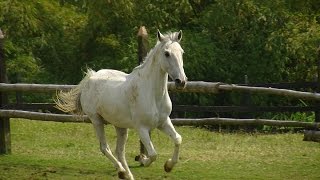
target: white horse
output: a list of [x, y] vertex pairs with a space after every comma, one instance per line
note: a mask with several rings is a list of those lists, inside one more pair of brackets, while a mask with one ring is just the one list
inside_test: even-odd
[[[145, 147], [147, 152], [147, 156], [140, 156], [139, 160], [144, 166], [148, 166], [157, 159], [157, 154], [151, 141], [149, 133], [152, 129], [157, 128], [172, 138], [175, 145], [172, 158], [166, 161], [164, 167], [166, 172], [170, 172], [179, 159], [179, 150], [182, 139], [173, 126], [169, 116], [172, 109], [172, 104], [167, 89], [168, 75], [174, 80], [177, 88], [184, 88], [187, 80], [183, 67], [183, 60], [182, 56], [184, 52], [179, 43], [182, 37], [182, 31], [163, 35], [158, 30], [157, 35], [158, 41], [156, 45], [148, 54], [144, 63], [136, 68], [129, 74], [117, 70], [105, 69], [96, 72], [92, 70], [88, 70], [85, 78], [81, 81], [77, 87], [68, 92], [59, 92], [56, 102], [57, 107], [66, 112], [78, 113], [80, 112], [86, 114], [90, 119], [95, 129], [100, 145], [100, 149], [105, 156], [112, 161], [118, 172], [119, 179], [134, 179], [125, 158], [125, 145], [128, 135], [128, 127], [138, 131], [140, 138]], [[116, 149], [115, 153], [117, 158], [114, 157], [106, 141], [104, 126], [105, 123], [109, 123], [115, 126], [117, 137]]]

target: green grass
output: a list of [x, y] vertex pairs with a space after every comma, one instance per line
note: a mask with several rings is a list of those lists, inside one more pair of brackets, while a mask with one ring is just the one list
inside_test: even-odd
[[[127, 146], [127, 160], [136, 179], [244, 179], [320, 179], [320, 143], [304, 142], [302, 134], [247, 134], [243, 133], [227, 134], [212, 132], [202, 129], [190, 127], [177, 127], [178, 131], [183, 137], [180, 161], [171, 173], [164, 173], [163, 164], [171, 155], [173, 145], [168, 137], [157, 131], [152, 132], [152, 139], [159, 156], [156, 162], [149, 167], [141, 167], [133, 160], [139, 151], [138, 137], [136, 132], [130, 131]], [[52, 122], [43, 122], [13, 119], [11, 123], [12, 141], [12, 154], [0, 156], [0, 179], [117, 179], [117, 173], [111, 163], [100, 153], [98, 144], [92, 126], [88, 124], [56, 123]], [[115, 132], [112, 126], [107, 126], [107, 136], [113, 149], [115, 145]]]

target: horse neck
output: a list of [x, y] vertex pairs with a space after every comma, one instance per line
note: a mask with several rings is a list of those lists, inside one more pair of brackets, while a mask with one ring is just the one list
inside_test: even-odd
[[156, 55], [157, 54], [156, 52], [150, 57], [148, 57], [148, 58], [145, 63], [146, 63], [140, 71], [140, 72], [142, 83], [144, 83], [148, 86], [146, 87], [155, 87], [153, 88], [149, 88], [150, 90], [151, 91], [155, 93], [154, 95], [157, 96], [162, 96], [169, 91], [167, 91], [168, 74], [164, 71], [161, 68], [159, 60]]

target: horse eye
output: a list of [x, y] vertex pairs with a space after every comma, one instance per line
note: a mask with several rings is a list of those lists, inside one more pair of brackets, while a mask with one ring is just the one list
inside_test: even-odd
[[165, 51], [165, 56], [168, 57], [170, 56], [170, 53], [167, 51]]

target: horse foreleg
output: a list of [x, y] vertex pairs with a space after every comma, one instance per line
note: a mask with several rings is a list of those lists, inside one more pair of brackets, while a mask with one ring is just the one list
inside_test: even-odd
[[110, 148], [106, 141], [105, 133], [104, 129], [104, 125], [103, 121], [99, 118], [92, 118], [91, 116], [92, 123], [95, 129], [96, 134], [100, 144], [100, 149], [103, 154], [111, 161], [117, 170], [118, 174], [118, 177], [121, 179], [128, 179], [128, 177], [126, 177], [126, 171], [123, 167], [121, 163], [114, 157]]
[[140, 139], [144, 146], [147, 152], [147, 156], [145, 156], [141, 155], [139, 158], [139, 162], [145, 166], [149, 166], [152, 162], [156, 160], [157, 156], [157, 154], [151, 141], [149, 133], [149, 130], [144, 128], [140, 128], [142, 129], [139, 129], [139, 133]]
[[132, 174], [130, 170], [126, 161], [125, 154], [125, 146], [128, 136], [128, 129], [124, 128], [120, 128], [116, 127], [117, 139], [116, 150], [116, 154], [119, 160], [126, 171], [128, 175], [129, 179], [134, 179]]
[[164, 166], [164, 168], [166, 172], [170, 172], [176, 163], [178, 162], [179, 158], [179, 151], [182, 140], [182, 138], [176, 131], [171, 121], [168, 116], [168, 118], [167, 120], [160, 128], [159, 126], [159, 130], [160, 130], [169, 136], [173, 141], [175, 145], [174, 150], [172, 157], [172, 158], [167, 160]]

